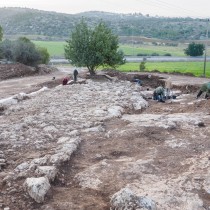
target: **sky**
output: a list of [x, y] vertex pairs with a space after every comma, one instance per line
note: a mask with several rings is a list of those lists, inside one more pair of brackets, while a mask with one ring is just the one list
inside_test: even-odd
[[30, 8], [42, 10], [47, 11], [52, 11], [70, 14], [80, 13], [86, 11], [100, 11], [120, 13], [125, 13], [123, 14], [132, 13], [141, 13], [144, 15], [148, 14], [151, 16], [178, 17], [208, 18], [210, 18], [210, 0], [148, 0], [50, 0], [52, 1], [46, 0], [0, 0], [0, 7], [15, 7]]

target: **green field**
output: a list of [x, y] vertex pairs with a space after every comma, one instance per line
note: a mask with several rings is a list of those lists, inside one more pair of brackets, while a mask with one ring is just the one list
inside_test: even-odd
[[[174, 72], [187, 73], [191, 73], [195, 75], [195, 76], [199, 76], [203, 75], [204, 63], [202, 62], [150, 62], [149, 64], [149, 62], [145, 64], [146, 68], [146, 71], [150, 71], [157, 70], [161, 72]], [[117, 68], [117, 70], [124, 71], [124, 72], [135, 71], [139, 71], [139, 63], [127, 63]], [[206, 65], [206, 76], [209, 77], [210, 77], [210, 62], [207, 62]]]
[[[160, 46], [144, 45], [138, 46], [140, 45], [133, 45], [135, 46], [127, 45], [120, 45], [120, 49], [124, 52], [125, 55], [137, 55], [138, 53], [147, 54], [158, 53], [159, 55], [163, 55], [167, 53], [169, 53], [173, 56], [184, 56], [184, 51], [183, 53], [184, 46], [175, 47], [167, 46]], [[45, 41], [32, 41], [38, 46], [47, 48], [48, 52], [49, 52], [51, 57], [64, 57], [64, 45], [67, 43], [65, 42]]]
[[145, 45], [139, 46], [124, 45], [120, 45], [120, 49], [124, 52], [125, 55], [136, 55], [140, 53], [143, 54], [149, 54], [156, 53], [160, 55], [166, 55], [164, 54], [169, 53], [173, 56], [185, 56], [184, 53], [184, 48], [185, 50], [186, 46], [182, 45], [178, 47], [166, 46], [159, 46]]
[[64, 46], [66, 43], [67, 42], [63, 42], [59, 41], [61, 42], [49, 41], [33, 41], [34, 44], [41, 47], [47, 48], [48, 51], [51, 57], [64, 57]]
[[[188, 73], [192, 73], [196, 76], [201, 76], [203, 73], [203, 66], [204, 66], [203, 62], [147, 62], [146, 65], [146, 70], [148, 71], [157, 70], [161, 72], [175, 72]], [[120, 49], [127, 55], [135, 55], [139, 53], [148, 53], [146, 54], [158, 53], [159, 55], [163, 55], [167, 53], [171, 53], [173, 57], [174, 56], [184, 56], [183, 49], [184, 49], [184, 45], [178, 47], [164, 46], [154, 46], [150, 45], [134, 46], [134, 47], [127, 45], [120, 45]], [[48, 53], [49, 52], [51, 57], [64, 57], [64, 46], [67, 42], [43, 41], [34, 41], [34, 43], [38, 46], [44, 47], [48, 49]], [[125, 63], [127, 64], [121, 66], [117, 69], [121, 71], [139, 71], [139, 63]], [[207, 62], [206, 69], [206, 74], [209, 78], [210, 76], [210, 62]]]

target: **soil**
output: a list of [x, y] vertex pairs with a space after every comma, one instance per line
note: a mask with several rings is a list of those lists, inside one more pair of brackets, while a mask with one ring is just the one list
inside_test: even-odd
[[[134, 115], [143, 116], [149, 114], [168, 116], [179, 114], [197, 114], [202, 116], [199, 122], [195, 125], [183, 122], [176, 122], [176, 126], [168, 127], [164, 128], [160, 126], [153, 125], [147, 126], [131, 127], [132, 123], [122, 118], [113, 118], [103, 122], [103, 126], [107, 132], [91, 133], [81, 133], [82, 142], [69, 161], [65, 162], [60, 166], [58, 175], [52, 184], [51, 189], [45, 198], [44, 203], [38, 204], [34, 201], [22, 190], [23, 178], [18, 179], [15, 184], [16, 190], [12, 192], [8, 190], [4, 182], [0, 181], [0, 187], [3, 189], [0, 192], [0, 209], [8, 206], [13, 210], [21, 209], [22, 210], [70, 210], [108, 210], [111, 208], [110, 197], [115, 193], [128, 184], [142, 180], [142, 189], [146, 189], [146, 185], [142, 179], [152, 175], [163, 178], [169, 182], [174, 179], [187, 173], [194, 165], [190, 162], [191, 158], [199, 158], [200, 155], [207, 153], [206, 157], [208, 158], [210, 145], [209, 137], [210, 133], [210, 106], [210, 100], [196, 100], [195, 97], [200, 85], [209, 80], [208, 79], [179, 75], [171, 75], [173, 86], [173, 90], [182, 91], [178, 94], [185, 97], [184, 101], [169, 100], [165, 103], [161, 103], [148, 99], [149, 106], [138, 114], [133, 110], [128, 110], [127, 114], [131, 116]], [[20, 77], [4, 80], [7, 76], [0, 75], [0, 99], [22, 92], [29, 93], [37, 90], [44, 86], [51, 88], [61, 84], [61, 79], [68, 73], [59, 71], [48, 74], [29, 76], [21, 78]], [[12, 170], [14, 166], [39, 154], [50, 154], [53, 144], [41, 151], [35, 150], [29, 147], [27, 151], [23, 150], [17, 148], [15, 154], [9, 152], [11, 142], [0, 142], [0, 150], [4, 151], [7, 156], [7, 162], [9, 163], [0, 174], [0, 177], [4, 177], [7, 172]], [[164, 84], [164, 81], [170, 74], [148, 73], [134, 73], [126, 74], [111, 70], [107, 70], [103, 72], [112, 77], [117, 77], [119, 80], [130, 81], [134, 78], [142, 80], [144, 91], [148, 88], [152, 90], [156, 87]], [[84, 171], [91, 174], [92, 166], [95, 166], [94, 172], [99, 177], [102, 182], [98, 189], [93, 189], [82, 187], [76, 176]], [[210, 195], [202, 188], [195, 188], [191, 190], [203, 201], [203, 209], [207, 209], [210, 204]], [[133, 163], [139, 160], [153, 160], [144, 164], [145, 168], [134, 168]], [[18, 116], [15, 113], [6, 120], [16, 121]], [[107, 166], [106, 170], [96, 168], [103, 162]], [[39, 110], [34, 110], [34, 116], [38, 115]], [[204, 168], [200, 175], [197, 170], [198, 177], [205, 172]], [[187, 178], [192, 179], [195, 171]], [[18, 65], [16, 69], [22, 69], [22, 65]], [[147, 183], [148, 189], [154, 189]], [[186, 160], [190, 161], [186, 164], [182, 163]], [[177, 205], [177, 209], [185, 209]], [[18, 75], [23, 76], [22, 70]], [[56, 80], [51, 80], [54, 75]], [[171, 145], [176, 142], [175, 146]], [[197, 182], [201, 182], [200, 178]], [[148, 192], [149, 195], [153, 193]]]

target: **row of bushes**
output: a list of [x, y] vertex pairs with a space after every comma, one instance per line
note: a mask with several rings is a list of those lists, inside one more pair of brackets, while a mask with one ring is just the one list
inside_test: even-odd
[[[137, 56], [161, 56], [157, 53], [148, 54], [144, 53], [138, 53]], [[173, 56], [169, 53], [167, 53], [162, 56]]]

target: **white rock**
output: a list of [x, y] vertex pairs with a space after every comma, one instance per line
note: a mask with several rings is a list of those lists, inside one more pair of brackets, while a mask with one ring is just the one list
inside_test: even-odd
[[44, 91], [49, 90], [47, 87], [44, 87], [39, 90], [34, 92], [33, 92], [29, 94], [26, 95], [30, 96], [34, 96]]
[[109, 108], [108, 109], [108, 113], [110, 117], [121, 117], [124, 110], [121, 106], [113, 106]]
[[38, 178], [27, 178], [25, 182], [24, 183], [24, 187], [25, 189], [34, 200], [38, 203], [42, 203], [46, 194], [49, 190], [50, 188], [50, 184], [48, 178], [44, 177], [40, 177]]
[[27, 94], [22, 92], [20, 93], [15, 95], [12, 97], [18, 101], [21, 101], [27, 98], [28, 98]]
[[29, 167], [29, 163], [27, 162], [25, 162], [17, 166], [14, 170], [20, 172], [28, 169]]
[[84, 132], [88, 132], [86, 133], [91, 132], [105, 132], [105, 130], [100, 124], [99, 126], [88, 128], [84, 130], [82, 131]]
[[139, 209], [137, 208], [148, 210], [157, 210], [155, 202], [150, 199], [150, 198], [143, 196], [137, 196], [131, 189], [127, 188], [123, 188], [118, 192], [114, 194], [111, 198], [111, 201], [112, 209], [128, 209], [126, 210]]
[[57, 153], [51, 156], [50, 161], [50, 163], [58, 165], [64, 162], [69, 160], [70, 158], [70, 156], [63, 152], [59, 152], [61, 153]]
[[35, 173], [42, 176], [43, 175], [47, 177], [49, 181], [54, 181], [54, 180], [56, 176], [58, 171], [57, 170], [55, 166], [38, 166], [35, 172], [37, 172]]
[[17, 100], [12, 97], [8, 97], [10, 98], [1, 99], [0, 101], [0, 105], [7, 106], [14, 104], [17, 104], [19, 102]]
[[105, 111], [101, 109], [98, 109], [94, 110], [94, 115], [100, 117], [101, 116], [102, 117], [107, 115], [107, 111]]
[[61, 144], [69, 141], [70, 137], [60, 137], [57, 142], [59, 144]]
[[31, 161], [31, 164], [42, 165], [46, 165], [50, 157], [50, 155], [45, 155], [44, 157], [40, 158], [36, 158]]
[[69, 135], [69, 136], [74, 137], [81, 135], [80, 134], [80, 132], [78, 130], [74, 130], [70, 132]]
[[48, 127], [44, 127], [44, 131], [47, 132], [53, 132], [51, 133], [56, 132], [59, 130], [54, 126], [46, 126]]

